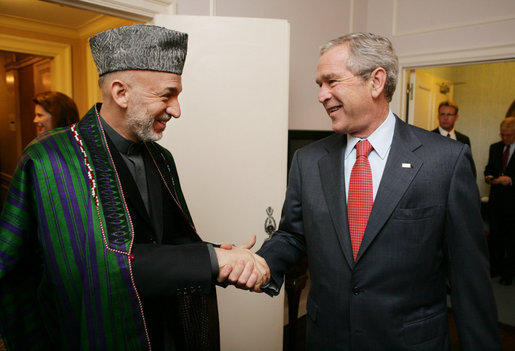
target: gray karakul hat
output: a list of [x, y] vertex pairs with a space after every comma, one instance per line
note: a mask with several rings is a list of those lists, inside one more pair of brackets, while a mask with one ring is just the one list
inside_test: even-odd
[[89, 39], [90, 49], [100, 76], [114, 71], [131, 70], [146, 70], [166, 72], [181, 75], [186, 57], [188, 34], [153, 25], [135, 24], [137, 25], [124, 26], [101, 32]]

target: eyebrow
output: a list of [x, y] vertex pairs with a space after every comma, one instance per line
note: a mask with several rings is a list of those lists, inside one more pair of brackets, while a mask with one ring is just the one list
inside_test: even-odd
[[316, 84], [320, 86], [322, 81], [327, 81], [329, 80], [338, 78], [338, 75], [334, 73], [329, 73], [321, 76], [321, 79], [316, 78]]
[[182, 91], [177, 88], [178, 87], [167, 87], [159, 91], [159, 95], [169, 95], [167, 94], [177, 95]]

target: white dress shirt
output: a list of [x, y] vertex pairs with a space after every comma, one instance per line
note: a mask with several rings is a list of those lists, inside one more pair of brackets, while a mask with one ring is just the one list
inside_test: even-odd
[[448, 131], [444, 129], [439, 126], [438, 125], [438, 129], [441, 135], [447, 137], [448, 133], [449, 134], [451, 139], [456, 140], [458, 140], [457, 139], [454, 128], [449, 132]]
[[[396, 120], [394, 115], [390, 110], [388, 115], [384, 122], [366, 139], [369, 141], [373, 148], [368, 157], [371, 169], [373, 186], [373, 199], [375, 199], [377, 192], [384, 170], [390, 149], [394, 133]], [[348, 199], [349, 184], [351, 171], [356, 159], [356, 150], [355, 146], [360, 140], [364, 140], [347, 134], [347, 144], [344, 156], [345, 179], [346, 195]]]

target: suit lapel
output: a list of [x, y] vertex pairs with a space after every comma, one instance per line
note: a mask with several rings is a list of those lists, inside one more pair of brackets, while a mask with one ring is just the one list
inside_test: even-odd
[[384, 171], [373, 206], [372, 210], [356, 261], [357, 262], [361, 258], [387, 221], [423, 164], [423, 161], [415, 155], [413, 151], [421, 146], [420, 141], [412, 133], [408, 125], [402, 122], [397, 117], [393, 140]]
[[321, 182], [324, 194], [339, 242], [345, 257], [350, 267], [354, 265], [348, 225], [344, 176], [344, 166], [343, 153], [346, 147], [347, 139], [345, 135], [336, 135], [331, 139], [331, 143], [326, 146], [328, 154], [319, 160], [318, 164]]

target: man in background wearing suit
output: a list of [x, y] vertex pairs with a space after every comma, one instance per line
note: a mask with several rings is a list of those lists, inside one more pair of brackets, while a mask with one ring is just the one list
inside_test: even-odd
[[372, 34], [354, 33], [331, 41], [322, 47], [317, 68], [318, 99], [331, 119], [335, 134], [298, 150], [293, 158], [285, 201], [279, 228], [257, 253], [266, 260], [271, 272], [271, 280], [261, 289], [271, 295], [276, 295], [282, 285], [285, 273], [307, 252], [311, 283], [307, 304], [307, 350], [449, 350], [449, 338], [446, 291], [446, 277], [450, 281], [452, 303], [462, 350], [500, 350], [496, 310], [489, 274], [486, 242], [480, 215], [480, 203], [470, 149], [466, 146], [404, 123], [390, 111], [389, 105], [396, 86], [398, 71], [398, 62], [389, 39]]
[[488, 206], [489, 223], [490, 229], [489, 242], [491, 269], [491, 274], [493, 277], [501, 275], [500, 283], [506, 285], [512, 285], [515, 272], [515, 191], [513, 185], [513, 180], [515, 176], [515, 163], [513, 155], [515, 148], [515, 117], [507, 117], [500, 123], [500, 133], [502, 140], [491, 145], [489, 151], [489, 159], [484, 172], [486, 182], [491, 185]]
[[458, 112], [458, 106], [454, 103], [450, 101], [445, 101], [439, 104], [438, 113], [439, 126], [432, 131], [434, 132], [458, 141], [462, 143], [466, 144], [470, 146], [470, 141], [469, 137], [453, 129], [456, 121], [459, 117]]

